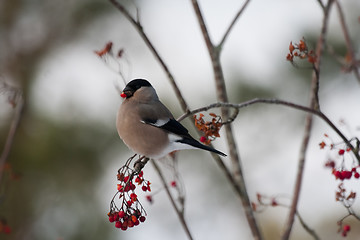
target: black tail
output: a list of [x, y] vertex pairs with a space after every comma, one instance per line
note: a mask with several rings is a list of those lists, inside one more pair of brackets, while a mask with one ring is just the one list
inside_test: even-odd
[[194, 147], [209, 151], [225, 157], [226, 156], [228, 156], [222, 152], [215, 149], [211, 147], [204, 145], [192, 138], [187, 137], [177, 141], [178, 142], [190, 145]]

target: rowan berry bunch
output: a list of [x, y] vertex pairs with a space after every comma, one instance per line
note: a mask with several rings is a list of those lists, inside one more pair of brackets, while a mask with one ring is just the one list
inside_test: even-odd
[[289, 48], [289, 52], [287, 55], [286, 59], [292, 63], [294, 64], [294, 58], [305, 59], [310, 63], [313, 64], [316, 62], [316, 56], [313, 50], [308, 50], [308, 47], [305, 41], [305, 39], [303, 39], [299, 41], [299, 43], [294, 44], [291, 42], [290, 41]]
[[195, 123], [195, 125], [199, 131], [203, 132], [205, 134], [204, 135], [200, 137], [200, 141], [205, 144], [207, 145], [209, 144], [218, 137], [220, 137], [219, 131], [223, 125], [221, 117], [219, 116], [214, 113], [210, 113], [208, 114], [212, 117], [211, 121], [206, 121], [204, 118], [204, 114], [200, 113], [198, 119], [196, 115], [194, 115]]
[[124, 230], [124, 231], [128, 229], [138, 225], [146, 220], [146, 212], [145, 210], [139, 201], [135, 189], [141, 186], [141, 190], [145, 192], [151, 192], [150, 181], [144, 179], [143, 175], [143, 171], [141, 171], [137, 174], [131, 169], [126, 165], [125, 165], [118, 170], [117, 179], [120, 183], [117, 186], [117, 192], [114, 196], [110, 204], [110, 211], [108, 214], [109, 220], [111, 223], [115, 222], [115, 227]]
[[[336, 180], [344, 181], [345, 180], [349, 180], [353, 178], [358, 179], [360, 178], [360, 174], [359, 172], [360, 168], [359, 164], [353, 156], [353, 153], [350, 147], [349, 147], [344, 143], [335, 144], [330, 138], [327, 134], [324, 134], [325, 138], [326, 138], [328, 143], [324, 141], [319, 143], [320, 149], [327, 149], [335, 152], [335, 158], [336, 160], [330, 159], [325, 163], [325, 166], [331, 169], [334, 176]], [[359, 147], [360, 143], [358, 139], [354, 138], [351, 142], [355, 142], [356, 147], [355, 148], [358, 153], [359, 151]], [[338, 160], [338, 165], [335, 161]]]
[[340, 180], [341, 182], [338, 186], [335, 196], [336, 201], [341, 202], [343, 206], [348, 210], [348, 214], [339, 221], [338, 222], [339, 228], [338, 232], [345, 238], [350, 230], [350, 225], [343, 225], [343, 220], [352, 215], [358, 218], [352, 207], [357, 195], [355, 191], [347, 191], [344, 184], [344, 180], [359, 180], [360, 176], [360, 168], [359, 163], [353, 154], [359, 154], [359, 150], [360, 142], [357, 138], [354, 138], [350, 141], [351, 147], [343, 142], [335, 144], [328, 135], [324, 133], [325, 140], [319, 143], [320, 149], [327, 149], [333, 153], [334, 157], [330, 159], [325, 163], [325, 167], [330, 168], [332, 174], [336, 180]]

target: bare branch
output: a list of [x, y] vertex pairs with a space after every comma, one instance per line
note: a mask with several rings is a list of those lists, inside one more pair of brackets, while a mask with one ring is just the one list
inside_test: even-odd
[[344, 14], [341, 6], [338, 0], [335, 0], [335, 4], [336, 4], [340, 20], [340, 22], [343, 32], [346, 44], [348, 54], [350, 57], [350, 65], [349, 70], [353, 72], [356, 78], [359, 82], [360, 84], [360, 76], [358, 66], [358, 62], [357, 64], [355, 53], [348, 29], [347, 25], [346, 24]]
[[[313, 114], [308, 114], [306, 118], [303, 140], [301, 145], [298, 166], [297, 174], [295, 184], [293, 197], [290, 210], [287, 221], [285, 226], [285, 230], [282, 236], [282, 239], [285, 240], [289, 239], [297, 209], [302, 183], [305, 162], [306, 158], [306, 154], [308, 147], [313, 120]], [[320, 35], [317, 43], [316, 52], [316, 61], [313, 65], [314, 69], [312, 77], [310, 99], [310, 108], [320, 111], [319, 96], [318, 98], [319, 88], [320, 66], [322, 56], [324, 49], [326, 38], [327, 29], [329, 18], [329, 14], [332, 4], [334, 0], [329, 0], [324, 12], [323, 22]]]
[[133, 25], [140, 35], [141, 37], [160, 64], [164, 70], [174, 90], [177, 97], [180, 102], [181, 107], [184, 112], [187, 112], [189, 108], [180, 90], [177, 85], [173, 76], [168, 67], [160, 56], [159, 54], [150, 40], [145, 33], [139, 19], [140, 19], [139, 15], [137, 10], [137, 16], [136, 19], [132, 17], [128, 11], [127, 11], [123, 5], [115, 0], [109, 0], [128, 20]]
[[325, 11], [325, 6], [322, 1], [323, 0], [317, 0], [319, 4], [323, 11]]
[[224, 44], [224, 43], [226, 40], [229, 34], [236, 22], [247, 6], [250, 1], [251, 0], [246, 0], [242, 7], [241, 8], [238, 12], [229, 26], [224, 35], [218, 46], [221, 48]]
[[16, 110], [15, 115], [11, 123], [10, 129], [7, 137], [6, 140], [4, 148], [0, 157], [0, 182], [1, 184], [3, 173], [5, 168], [4, 167], [6, 163], [8, 157], [13, 144], [13, 139], [14, 141], [15, 134], [19, 125], [20, 119], [21, 119], [24, 105], [24, 101], [22, 95], [19, 95], [17, 100], [16, 101]]
[[158, 174], [163, 184], [163, 186], [166, 192], [173, 207], [174, 208], [179, 219], [181, 224], [183, 227], [187, 235], [188, 239], [192, 240], [193, 239], [187, 224], [185, 219], [184, 216], [182, 209], [179, 209], [169, 189], [164, 176], [163, 175], [161, 170], [155, 160], [152, 159], [151, 161], [154, 168]]
[[270, 104], [281, 105], [295, 109], [315, 115], [322, 119], [326, 123], [330, 126], [347, 145], [347, 146], [351, 148], [354, 155], [357, 159], [360, 165], [360, 158], [359, 154], [356, 149], [346, 137], [335, 125], [326, 115], [319, 110], [316, 110], [312, 108], [301, 105], [286, 101], [277, 99], [266, 99], [257, 98], [241, 103], [237, 104], [233, 103], [225, 103], [221, 102], [215, 103], [202, 107], [195, 109], [190, 112], [184, 114], [177, 119], [180, 121], [187, 117], [191, 116], [200, 112], [207, 111], [214, 108], [225, 108], [223, 107], [230, 108], [241, 109], [249, 106], [255, 104], [261, 103]]
[[[226, 135], [227, 142], [229, 149], [229, 156], [231, 160], [232, 166], [232, 176], [238, 186], [239, 191], [238, 193], [243, 205], [246, 217], [252, 233], [254, 239], [262, 239], [261, 233], [259, 229], [258, 224], [254, 216], [253, 211], [249, 197], [247, 191], [245, 181], [242, 170], [240, 158], [232, 129], [232, 124], [227, 124], [224, 126]], [[216, 87], [216, 92], [218, 101], [224, 102], [228, 102], [227, 92], [223, 72], [220, 60], [221, 47], [217, 47], [212, 44], [206, 25], [199, 6], [197, 0], [191, 0], [192, 4], [202, 32], [212, 63]], [[227, 121], [229, 117], [229, 110], [226, 108], [221, 108], [221, 114], [223, 120]]]

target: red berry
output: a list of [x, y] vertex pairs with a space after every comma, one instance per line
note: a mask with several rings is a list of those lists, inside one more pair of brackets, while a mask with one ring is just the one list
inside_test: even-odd
[[135, 193], [131, 193], [130, 196], [132, 202], [135, 202], [137, 199], [137, 195]]
[[350, 179], [352, 175], [352, 172], [350, 171], [345, 171], [347, 170], [343, 171], [342, 170], [341, 174], [344, 179]]
[[139, 220], [136, 220], [134, 223], [135, 227], [136, 226], [140, 224]]
[[120, 217], [118, 218], [123, 218], [125, 216], [125, 212], [123, 211], [119, 211], [118, 216]]
[[130, 220], [128, 222], [128, 226], [129, 228], [134, 227], [134, 223]]
[[111, 222], [111, 223], [115, 221], [115, 219], [113, 215], [110, 215], [109, 218], [109, 222]]
[[333, 173], [336, 178], [336, 179], [340, 179], [343, 180], [342, 177], [342, 175], [340, 171], [336, 171]]
[[140, 216], [139, 220], [140, 222], [144, 222], [146, 219], [146, 217], [144, 216]]
[[172, 181], [171, 184], [172, 187], [176, 187], [177, 185], [176, 181]]
[[115, 224], [116, 229], [117, 228], [121, 228], [122, 227], [122, 223], [119, 221], [118, 220]]
[[122, 98], [126, 98], [128, 96], [126, 94], [122, 92], [120, 95]]
[[351, 228], [350, 225], [344, 225], [343, 227], [343, 231], [347, 232], [350, 231]]
[[142, 189], [145, 193], [147, 191], [147, 187], [146, 186], [142, 186]]
[[358, 179], [360, 178], [360, 174], [357, 172], [355, 172], [354, 175], [355, 178]]
[[123, 230], [123, 231], [127, 230], [127, 226], [123, 226], [125, 225], [121, 226], [121, 230]]
[[338, 153], [339, 155], [343, 155], [345, 152], [345, 150], [344, 149], [340, 149]]
[[200, 138], [200, 142], [204, 143], [205, 141], [206, 143], [207, 138], [205, 136], [201, 136]]
[[153, 200], [151, 195], [147, 195], [146, 198], [151, 204]]

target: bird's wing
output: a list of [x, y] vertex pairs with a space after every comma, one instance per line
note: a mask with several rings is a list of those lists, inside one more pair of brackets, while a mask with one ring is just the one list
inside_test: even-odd
[[170, 112], [161, 102], [155, 102], [157, 103], [149, 104], [143, 104], [140, 108], [139, 110], [141, 118], [141, 122], [164, 130], [170, 133], [178, 135], [182, 137], [188, 137], [190, 136], [187, 129], [180, 123], [174, 119], [173, 115]]

